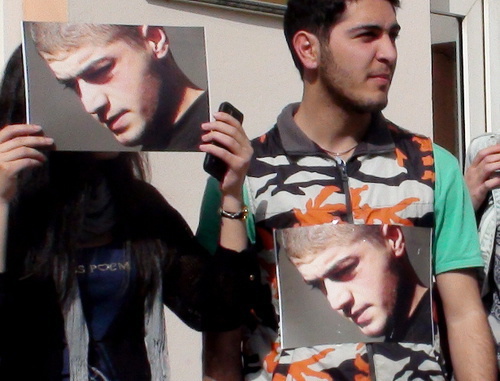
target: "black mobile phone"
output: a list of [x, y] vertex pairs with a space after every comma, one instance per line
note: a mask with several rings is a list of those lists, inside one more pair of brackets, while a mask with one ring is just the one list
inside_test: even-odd
[[[227, 165], [224, 161], [217, 157], [211, 154], [207, 154], [204, 161], [203, 166], [204, 170], [215, 178], [221, 183], [227, 171]], [[242, 124], [244, 118], [243, 113], [238, 110], [238, 109], [228, 102], [223, 102], [219, 107], [219, 112], [224, 112], [232, 116], [236, 119]], [[218, 142], [212, 143], [221, 146]]]

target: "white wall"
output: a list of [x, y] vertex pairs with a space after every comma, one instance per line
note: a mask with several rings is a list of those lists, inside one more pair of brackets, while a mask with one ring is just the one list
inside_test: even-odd
[[[0, 27], [3, 32], [5, 28], [6, 16], [5, 18], [6, 13], [4, 10], [5, 0], [1, 0], [0, 3]], [[2, 37], [0, 40], [0, 57], [2, 61], [2, 63], [4, 63], [6, 54], [5, 53], [5, 45], [4, 40]]]
[[486, 61], [486, 88], [487, 99], [486, 104], [487, 110], [488, 130], [499, 133], [500, 131], [500, 65], [498, 65], [500, 58], [500, 2], [497, 0], [485, 0], [485, 25], [486, 35], [485, 39]]
[[404, 128], [432, 137], [432, 98], [431, 75], [431, 65], [430, 6], [428, 1], [401, 0], [402, 6], [398, 14], [398, 20], [403, 29], [397, 42], [399, 51], [398, 65], [391, 90], [389, 104], [385, 112], [385, 116]]
[[[245, 128], [250, 138], [258, 136], [270, 127], [283, 106], [290, 102], [301, 100], [301, 83], [288, 52], [281, 28], [281, 19], [277, 17], [253, 14], [170, 0], [68, 0], [68, 18], [72, 22], [119, 23], [145, 23], [163, 25], [202, 26], [206, 28], [211, 105], [213, 112], [221, 101], [228, 100], [233, 103], [245, 113]], [[403, 28], [398, 44], [400, 56], [398, 67], [390, 97], [390, 105], [386, 111], [386, 116], [405, 128], [428, 135], [432, 133], [430, 30], [429, 6], [428, 1], [403, 0], [398, 19]], [[195, 230], [197, 223], [198, 211], [206, 177], [201, 168], [203, 153], [156, 153], [151, 155], [153, 182], [182, 214]], [[189, 330], [175, 317], [168, 314], [168, 334], [173, 380], [198, 380], [201, 374], [200, 355], [200, 335]]]
[[1, 33], [0, 38], [0, 60], [2, 68], [10, 56], [21, 40], [20, 36], [21, 32], [20, 24], [22, 17], [22, 1], [18, 0], [0, 0], [0, 29]]

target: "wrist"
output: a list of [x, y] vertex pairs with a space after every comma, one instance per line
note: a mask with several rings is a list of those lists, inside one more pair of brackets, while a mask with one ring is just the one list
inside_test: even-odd
[[246, 220], [246, 219], [248, 215], [248, 209], [246, 205], [244, 205], [237, 211], [229, 211], [222, 208], [223, 207], [219, 208], [219, 213], [221, 217], [233, 220]]
[[241, 209], [244, 203], [243, 202], [243, 198], [240, 191], [239, 195], [234, 195], [224, 194], [222, 197], [220, 207], [225, 210], [232, 211], [236, 211]]
[[225, 188], [227, 189], [221, 188], [222, 201], [223, 200], [225, 199], [230, 200], [242, 200], [242, 186], [237, 186], [233, 187], [229, 188], [231, 189]]

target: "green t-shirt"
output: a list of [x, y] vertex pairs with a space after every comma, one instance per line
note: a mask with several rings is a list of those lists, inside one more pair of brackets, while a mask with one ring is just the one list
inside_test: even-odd
[[435, 225], [433, 241], [433, 264], [435, 275], [452, 270], [483, 266], [479, 248], [479, 242], [473, 207], [458, 163], [454, 156], [438, 145], [434, 144], [434, 152], [436, 177], [434, 207], [435, 211]]

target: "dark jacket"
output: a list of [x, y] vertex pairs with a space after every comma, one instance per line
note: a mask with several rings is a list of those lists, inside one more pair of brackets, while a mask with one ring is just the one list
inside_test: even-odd
[[[123, 242], [127, 240], [160, 240], [167, 249], [161, 263], [161, 274], [164, 303], [188, 325], [193, 329], [217, 331], [234, 329], [240, 325], [239, 271], [238, 254], [221, 249], [213, 256], [209, 254], [199, 245], [186, 223], [177, 211], [165, 201], [158, 191], [148, 184], [137, 181], [129, 185], [129, 191], [141, 196], [140, 200], [118, 216], [118, 231], [117, 238]], [[0, 273], [0, 380], [28, 381], [61, 380], [65, 345], [64, 320], [53, 280], [32, 276], [24, 276], [17, 272]], [[118, 373], [122, 373], [118, 380], [132, 380], [125, 374], [135, 374], [129, 370], [142, 364], [131, 356], [120, 356], [120, 347], [114, 338], [103, 346], [110, 356], [117, 352], [116, 357], [121, 364], [117, 364]], [[120, 312], [111, 326], [110, 331], [133, 320], [129, 309], [126, 314]], [[144, 309], [134, 312], [136, 321], [140, 321], [144, 314]], [[142, 338], [144, 334], [143, 328], [138, 333]], [[137, 305], [144, 306], [144, 298]], [[146, 368], [142, 374], [149, 374]], [[122, 309], [127, 310], [126, 302]]]

